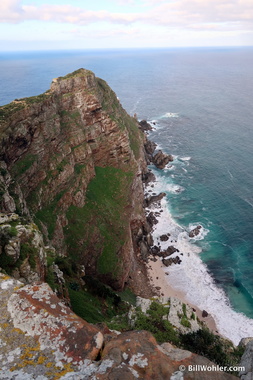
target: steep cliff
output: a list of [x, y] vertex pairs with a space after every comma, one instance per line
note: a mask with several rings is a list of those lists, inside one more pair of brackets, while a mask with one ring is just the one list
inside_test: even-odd
[[[35, 222], [43, 234], [45, 244], [51, 248], [51, 258], [62, 257], [62, 269], [67, 271], [66, 266], [70, 265], [75, 273], [80, 272], [95, 276], [117, 289], [122, 289], [128, 278], [130, 270], [136, 265], [132, 236], [145, 225], [145, 221], [142, 206], [143, 200], [142, 175], [146, 170], [143, 148], [143, 135], [139, 130], [136, 120], [125, 112], [115, 94], [103, 80], [96, 78], [92, 72], [81, 69], [71, 74], [53, 80], [50, 90], [41, 95], [29, 98], [17, 99], [8, 105], [0, 107], [1, 161], [1, 211], [5, 213], [14, 212], [28, 221]], [[16, 254], [16, 259], [20, 259], [20, 254]], [[43, 279], [43, 270], [40, 277]], [[12, 263], [14, 268], [15, 258]]]
[[[152, 195], [144, 201], [143, 182], [153, 177], [147, 169], [147, 163], [154, 159], [155, 144], [148, 141], [139, 128], [137, 121], [125, 112], [115, 94], [103, 80], [96, 78], [92, 72], [81, 69], [69, 75], [53, 80], [50, 90], [39, 96], [16, 100], [0, 109], [0, 336], [0, 378], [5, 379], [132, 379], [136, 378], [151, 379], [193, 379], [234, 379], [232, 375], [213, 371], [204, 375], [178, 371], [179, 365], [197, 364], [214, 365], [209, 360], [188, 351], [183, 351], [168, 343], [182, 345], [181, 332], [195, 331], [192, 336], [187, 334], [185, 346], [191, 344], [191, 339], [209, 341], [207, 358], [211, 359], [225, 347], [225, 359], [237, 360], [237, 353], [231, 345], [200, 329], [193, 310], [181, 303], [178, 311], [178, 301], [166, 298], [165, 305], [147, 300], [140, 301], [150, 305], [146, 313], [125, 303], [124, 298], [137, 305], [135, 295], [130, 292], [120, 293], [126, 284], [139, 295], [154, 295], [150, 289], [143, 262], [147, 260], [152, 243], [151, 224], [146, 221], [143, 206], [159, 200], [164, 194]], [[159, 166], [172, 157], [159, 154]], [[127, 331], [136, 328], [151, 331], [162, 345], [147, 331]], [[93, 325], [89, 323], [104, 322], [108, 323]], [[108, 329], [114, 325], [117, 332]]]

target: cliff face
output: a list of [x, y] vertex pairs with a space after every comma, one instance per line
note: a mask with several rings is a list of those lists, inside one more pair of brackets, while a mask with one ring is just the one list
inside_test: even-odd
[[[50, 90], [43, 94], [35, 97], [18, 99], [6, 106], [0, 107], [1, 161], [1, 212], [6, 213], [14, 213], [35, 222], [44, 236], [44, 241], [55, 253], [50, 256], [68, 257], [77, 264], [75, 270], [85, 269], [86, 274], [95, 275], [117, 289], [122, 289], [135, 262], [132, 236], [145, 225], [142, 207], [143, 200], [142, 175], [147, 169], [143, 153], [143, 137], [138, 129], [137, 122], [125, 112], [114, 93], [104, 81], [95, 77], [92, 72], [81, 69], [69, 75], [53, 80]], [[20, 253], [15, 256], [20, 259]], [[44, 276], [42, 270], [40, 278]]]
[[[153, 158], [155, 145], [149, 142], [139, 129], [136, 120], [128, 116], [107, 84], [89, 71], [81, 69], [71, 74], [54, 80], [49, 91], [39, 96], [17, 100], [0, 108], [0, 329], [0, 378], [6, 379], [94, 379], [154, 379], [179, 379], [232, 379], [236, 377], [223, 373], [210, 372], [196, 374], [178, 371], [180, 365], [196, 364], [214, 365], [210, 361], [200, 356], [178, 349], [167, 343], [160, 345], [148, 331], [128, 331], [121, 334], [110, 330], [103, 323], [96, 326], [89, 323], [113, 321], [113, 315], [120, 315], [113, 323], [124, 322], [129, 306], [123, 298], [135, 296], [117, 293], [103, 284], [109, 284], [115, 290], [122, 290], [126, 282], [139, 294], [149, 292], [143, 261], [147, 260], [152, 244], [151, 228], [144, 215], [143, 205], [160, 199], [164, 194], [149, 197], [144, 201], [142, 180], [148, 181], [151, 176], [145, 164]], [[150, 317], [140, 316], [140, 321], [149, 328], [155, 326], [168, 333], [171, 341], [177, 341], [178, 336], [161, 310], [161, 305], [152, 310], [151, 301], [144, 300], [150, 304]], [[174, 324], [185, 317], [189, 328], [192, 311], [181, 305], [183, 314], [179, 314], [175, 307], [175, 301], [165, 300]], [[169, 157], [159, 154], [159, 163], [166, 161]], [[130, 321], [120, 327], [121, 331], [130, 328]], [[175, 329], [182, 331], [182, 323]]]

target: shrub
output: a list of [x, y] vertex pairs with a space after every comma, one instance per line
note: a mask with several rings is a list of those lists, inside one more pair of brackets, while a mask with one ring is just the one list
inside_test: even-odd
[[187, 317], [183, 316], [181, 319], [180, 324], [181, 322], [181, 325], [187, 328], [191, 328], [191, 324], [189, 320], [188, 321]]
[[231, 342], [225, 340], [218, 335], [214, 335], [211, 331], [206, 328], [204, 328], [194, 332], [186, 334], [180, 334], [181, 346], [182, 344], [183, 348], [191, 351], [197, 354], [204, 356], [210, 360], [221, 366], [233, 366], [238, 365], [240, 358], [241, 350], [235, 349]]
[[168, 308], [157, 302], [152, 302], [149, 309], [147, 310], [147, 314], [144, 314], [141, 310], [137, 308], [136, 318], [134, 328], [137, 329], [147, 330], [153, 334], [159, 343], [170, 342], [175, 344], [179, 344], [179, 340], [178, 333], [174, 329], [172, 325], [168, 320], [164, 318], [168, 313]]

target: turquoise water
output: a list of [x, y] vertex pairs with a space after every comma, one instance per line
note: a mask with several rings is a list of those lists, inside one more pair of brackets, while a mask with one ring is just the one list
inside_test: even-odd
[[[252, 145], [253, 141], [253, 113], [252, 100], [253, 70], [249, 64], [252, 60], [252, 49], [246, 52], [234, 51], [223, 52], [219, 50], [206, 54], [195, 53], [197, 59], [201, 54], [201, 60], [194, 60], [194, 67], [190, 66], [183, 73], [184, 86], [177, 87], [177, 99], [183, 98], [178, 102], [170, 101], [164, 112], [176, 112], [178, 117], [157, 117], [158, 128], [151, 137], [160, 144], [162, 148], [178, 157], [191, 156], [191, 160], [179, 161], [174, 165], [175, 169], [164, 174], [168, 180], [184, 188], [184, 192], [168, 195], [171, 211], [178, 223], [186, 228], [192, 223], [203, 225], [209, 232], [204, 240], [197, 242], [201, 247], [203, 252], [201, 258], [207, 265], [217, 284], [225, 290], [233, 308], [253, 318], [253, 191]], [[182, 82], [182, 78], [175, 78], [175, 83]], [[203, 59], [208, 60], [203, 67]], [[170, 98], [173, 98], [173, 86]]]
[[5, 104], [16, 98], [38, 94], [48, 89], [52, 78], [66, 74], [81, 67], [90, 69], [107, 81], [117, 94], [126, 110], [132, 114], [136, 112], [140, 119], [156, 120], [155, 129], [150, 136], [162, 149], [175, 157], [172, 169], [159, 173], [171, 187], [178, 185], [182, 192], [167, 191], [169, 207], [175, 221], [187, 230], [191, 224], [201, 224], [208, 232], [204, 239], [196, 242], [202, 249], [201, 257], [218, 287], [222, 288], [228, 296], [233, 308], [253, 318], [253, 169], [252, 165], [253, 121], [253, 48], [191, 48], [185, 49], [94, 51], [80, 52], [72, 52], [8, 53], [0, 55], [0, 104]]

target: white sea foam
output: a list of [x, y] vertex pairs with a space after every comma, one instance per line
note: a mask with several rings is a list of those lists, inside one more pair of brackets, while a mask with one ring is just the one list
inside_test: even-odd
[[191, 160], [191, 157], [189, 156], [187, 157], [179, 157], [179, 160], [183, 161], [187, 161]]
[[147, 122], [153, 126], [151, 127], [155, 127], [153, 128], [157, 127], [157, 120], [153, 119], [154, 120], [150, 120]]
[[170, 164], [168, 164], [164, 169], [164, 171], [170, 170], [171, 171], [175, 169], [175, 166]]
[[168, 112], [166, 113], [161, 117], [164, 118], [178, 118], [179, 116], [179, 114], [177, 113]]
[[[231, 340], [237, 345], [243, 337], [253, 336], [253, 320], [240, 313], [234, 311], [231, 307], [228, 299], [224, 291], [215, 284], [214, 280], [209, 273], [206, 265], [202, 262], [200, 254], [202, 249], [193, 243], [195, 240], [204, 238], [208, 232], [208, 229], [202, 228], [199, 236], [193, 239], [189, 238], [189, 232], [199, 224], [192, 224], [188, 226], [189, 231], [186, 230], [176, 223], [169, 210], [167, 200], [164, 198], [160, 201], [161, 207], [151, 205], [148, 211], [156, 212], [156, 217], [159, 223], [154, 226], [153, 231], [154, 245], [160, 245], [161, 249], [163, 250], [172, 245], [180, 251], [174, 253], [171, 257], [179, 255], [182, 261], [180, 265], [176, 264], [164, 269], [169, 275], [165, 277], [172, 287], [179, 290], [185, 294], [185, 298], [191, 303], [200, 309], [209, 312], [213, 317], [220, 333]], [[158, 193], [164, 190], [165, 183], [157, 181], [153, 184], [154, 188], [149, 185], [152, 190]], [[165, 242], [160, 240], [160, 235], [170, 233], [170, 239]]]
[[170, 183], [166, 185], [165, 190], [166, 191], [167, 191], [174, 194], [180, 193], [184, 191], [184, 188], [183, 187], [176, 184]]

